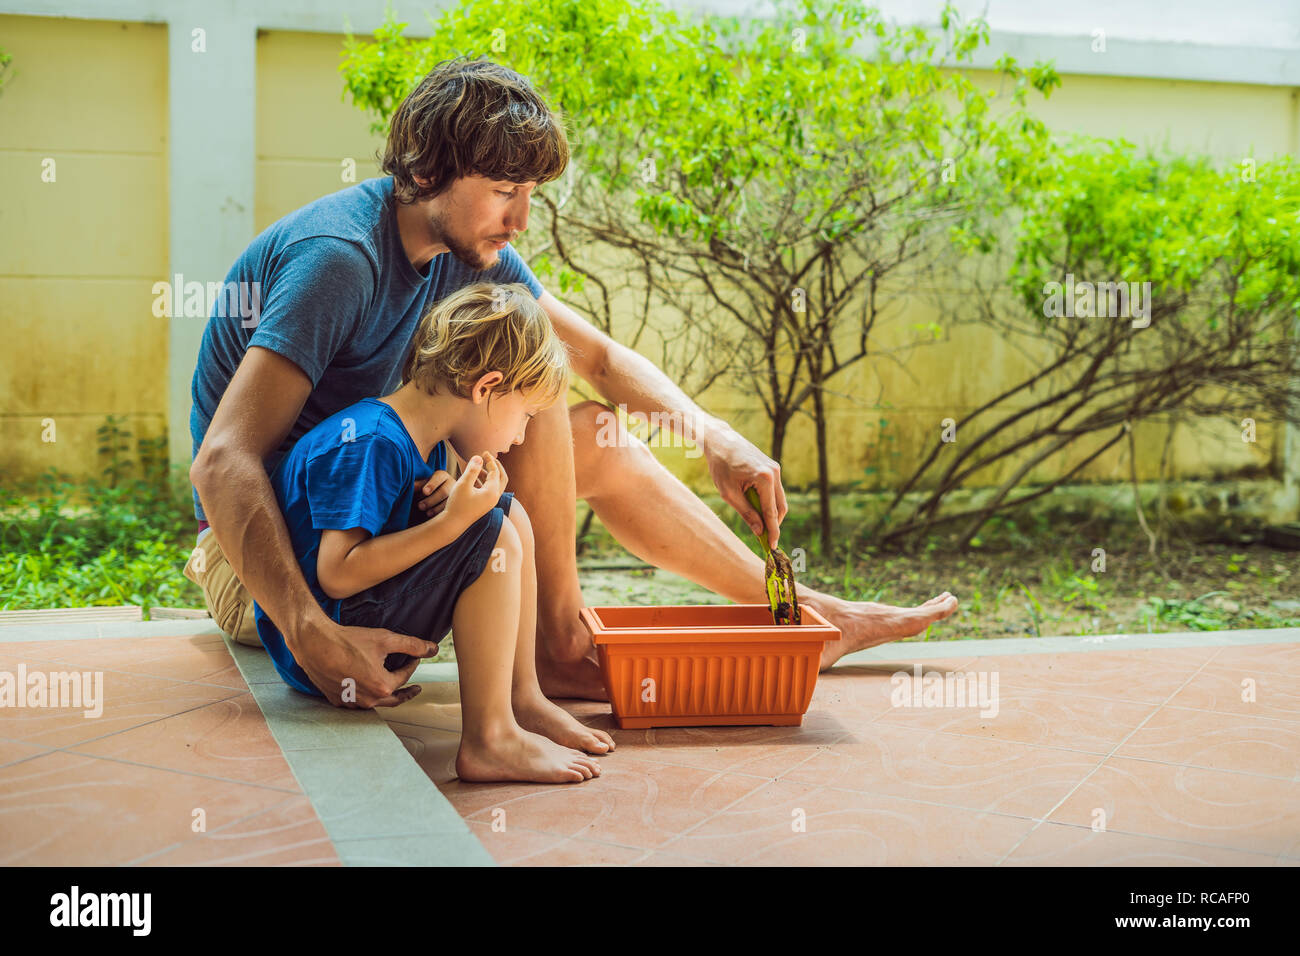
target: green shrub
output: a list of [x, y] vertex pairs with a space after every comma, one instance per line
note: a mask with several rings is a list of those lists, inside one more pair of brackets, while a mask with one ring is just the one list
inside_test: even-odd
[[167, 479], [166, 437], [138, 438], [134, 444], [138, 462], [128, 457], [130, 449], [121, 421], [111, 416], [100, 432], [100, 457], [108, 460], [103, 479], [81, 480], [51, 469], [23, 490], [8, 480], [0, 484], [0, 610], [135, 604], [147, 609], [152, 606], [203, 606], [202, 592], [181, 573], [193, 545], [195, 524], [189, 498], [174, 495]]

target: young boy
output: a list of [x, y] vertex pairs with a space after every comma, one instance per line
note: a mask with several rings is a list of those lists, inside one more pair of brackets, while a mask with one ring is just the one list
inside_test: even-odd
[[[326, 613], [342, 624], [385, 628], [437, 642], [454, 628], [464, 726], [455, 768], [462, 779], [480, 781], [578, 782], [600, 774], [599, 762], [581, 751], [606, 753], [615, 746], [607, 733], [587, 728], [540, 693], [535, 666], [536, 575], [531, 525], [521, 505], [504, 491], [508, 476], [495, 456], [522, 442], [529, 417], [566, 395], [569, 357], [546, 316], [526, 286], [479, 283], [440, 300], [423, 318], [413, 337], [397, 391], [381, 398], [365, 398], [321, 422], [296, 443], [270, 477], [305, 579]], [[301, 692], [323, 696], [292, 656], [275, 624], [255, 605], [257, 631], [283, 680]], [[427, 516], [416, 507], [417, 488], [450, 490]], [[446, 472], [448, 447], [465, 467], [456, 481]]]

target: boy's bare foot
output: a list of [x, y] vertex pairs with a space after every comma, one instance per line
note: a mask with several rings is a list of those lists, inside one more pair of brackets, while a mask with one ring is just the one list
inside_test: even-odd
[[580, 782], [601, 774], [600, 765], [594, 758], [554, 742], [542, 735], [521, 729], [503, 735], [475, 741], [462, 737], [456, 760], [456, 771], [461, 780], [475, 782], [512, 781], [546, 783]]
[[519, 700], [513, 706], [515, 717], [520, 726], [530, 731], [543, 735], [558, 744], [599, 754], [611, 752], [617, 746], [607, 732], [587, 727], [562, 708], [539, 694]]

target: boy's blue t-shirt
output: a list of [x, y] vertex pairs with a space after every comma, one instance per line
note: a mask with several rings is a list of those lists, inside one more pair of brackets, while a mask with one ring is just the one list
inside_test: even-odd
[[[315, 425], [364, 398], [392, 394], [400, 385], [401, 366], [418, 322], [433, 304], [464, 286], [478, 282], [523, 283], [540, 299], [544, 288], [510, 244], [499, 252], [496, 266], [475, 272], [449, 252], [435, 256], [422, 272], [413, 267], [402, 246], [396, 218], [391, 176], [367, 180], [312, 202], [274, 223], [253, 240], [227, 273], [225, 289], [236, 293], [217, 296], [203, 335], [192, 383], [192, 456], [196, 456], [220, 400], [249, 346], [266, 347], [290, 360], [308, 375], [314, 387], [284, 441], [264, 463], [269, 474], [294, 444]], [[193, 495], [196, 519], [206, 520], [196, 490]]]
[[[368, 397], [330, 416], [305, 434], [281, 460], [270, 478], [303, 574], [318, 602], [332, 620], [339, 621], [340, 599], [329, 598], [320, 587], [317, 575], [317, 557], [323, 529], [365, 528], [373, 537], [409, 528], [415, 503], [414, 482], [448, 466], [445, 443], [437, 443], [427, 461], [421, 459], [416, 445], [396, 412], [384, 402]], [[279, 630], [255, 602], [254, 612], [258, 633], [283, 680], [304, 693], [322, 696], [290, 653]]]

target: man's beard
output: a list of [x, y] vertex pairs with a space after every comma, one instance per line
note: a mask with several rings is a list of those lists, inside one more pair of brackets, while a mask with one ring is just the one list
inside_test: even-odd
[[434, 215], [430, 220], [430, 228], [434, 241], [445, 246], [456, 259], [474, 271], [484, 271], [496, 263], [485, 259], [480, 246], [465, 244], [449, 232], [441, 215]]

